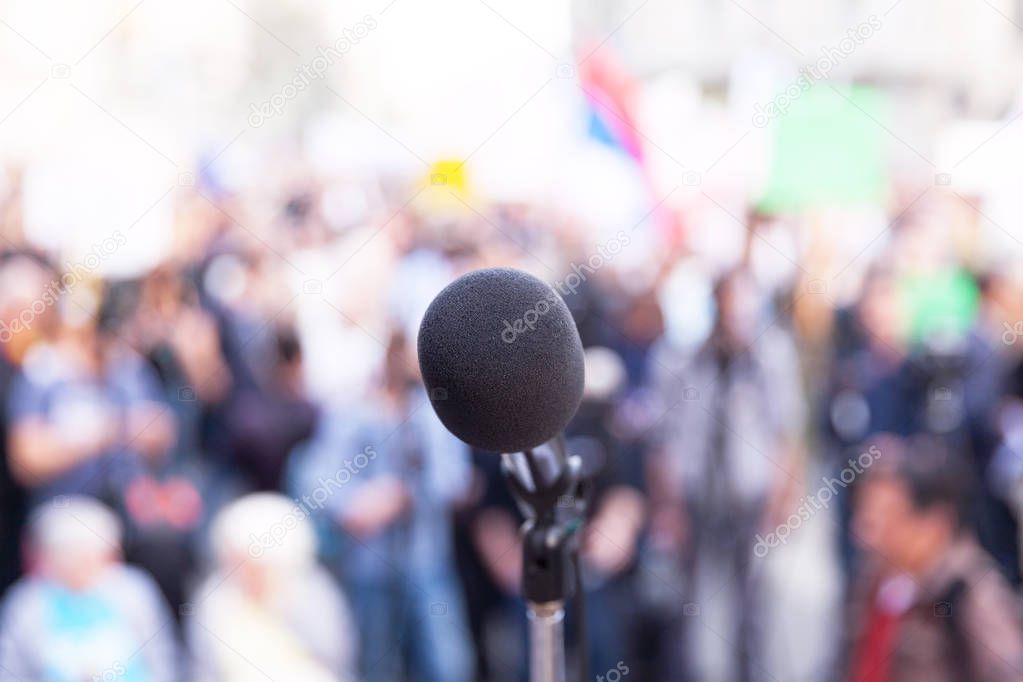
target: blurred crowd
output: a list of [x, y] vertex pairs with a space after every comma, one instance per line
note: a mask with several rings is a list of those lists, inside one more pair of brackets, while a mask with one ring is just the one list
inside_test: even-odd
[[[648, 221], [601, 240], [564, 209], [462, 197], [433, 178], [420, 186], [307, 179], [258, 199], [227, 190], [204, 172], [175, 194], [175, 240], [163, 261], [140, 277], [116, 278], [34, 248], [21, 236], [18, 188], [6, 196], [0, 275], [0, 589], [0, 680], [342, 680], [447, 682], [525, 680], [526, 622], [519, 593], [521, 517], [503, 482], [497, 455], [473, 451], [443, 430], [420, 383], [415, 351], [418, 322], [434, 294], [465, 270], [501, 264], [523, 268], [556, 285], [575, 317], [587, 353], [584, 403], [566, 433], [569, 452], [583, 458], [594, 479], [589, 521], [580, 541], [587, 624], [568, 621], [569, 641], [585, 630], [589, 649], [569, 648], [573, 668], [584, 654], [597, 680], [1023, 680], [1018, 520], [1023, 496], [1023, 284], [1020, 255], [981, 259], [974, 250], [981, 218], [940, 186], [919, 194], [899, 187], [860, 229], [879, 232], [869, 249], [841, 253], [829, 214], [765, 213], [736, 200], [741, 246], [726, 260], [707, 257], [696, 245], [711, 240], [697, 216]], [[115, 233], [111, 247], [146, 235]], [[357, 221], [336, 206], [362, 205]]]

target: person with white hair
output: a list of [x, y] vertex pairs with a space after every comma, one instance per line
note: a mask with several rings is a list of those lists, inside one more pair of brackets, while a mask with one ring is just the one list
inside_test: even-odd
[[176, 679], [176, 648], [172, 616], [151, 576], [138, 569], [124, 564], [121, 559], [122, 527], [115, 513], [93, 498], [73, 496], [59, 497], [36, 509], [29, 521], [27, 555], [30, 571], [8, 591], [0, 611], [0, 681], [78, 682], [82, 680], [119, 680], [123, 682], [170, 682]]
[[357, 634], [351, 625], [346, 600], [328, 572], [316, 563], [316, 537], [303, 506], [275, 493], [255, 493], [240, 498], [223, 509], [214, 519], [209, 535], [215, 564], [211, 574], [196, 592], [192, 603], [186, 606], [186, 635], [194, 658], [192, 680], [225, 682], [246, 681], [259, 678], [313, 682], [355, 679], [352, 670]]

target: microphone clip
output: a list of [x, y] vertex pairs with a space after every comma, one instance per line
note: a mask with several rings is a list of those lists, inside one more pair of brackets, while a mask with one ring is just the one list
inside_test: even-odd
[[522, 591], [526, 601], [535, 604], [562, 602], [572, 597], [576, 589], [574, 563], [578, 556], [578, 539], [584, 520], [593, 483], [584, 474], [580, 457], [567, 455], [564, 437], [560, 435], [540, 447], [520, 453], [505, 453], [502, 457], [502, 471], [525, 521], [522, 528], [523, 548]]

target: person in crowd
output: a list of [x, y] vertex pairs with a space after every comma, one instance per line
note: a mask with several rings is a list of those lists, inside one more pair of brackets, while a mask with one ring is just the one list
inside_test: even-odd
[[6, 412], [9, 423], [9, 463], [20, 482], [28, 488], [35, 504], [62, 494], [90, 494], [121, 509], [125, 490], [142, 474], [148, 462], [157, 461], [167, 453], [176, 439], [176, 422], [167, 408], [152, 370], [137, 353], [99, 322], [99, 297], [83, 285], [61, 299], [61, 319], [54, 339], [34, 345], [25, 357], [21, 370], [8, 395]]
[[642, 461], [638, 458], [630, 458], [616, 424], [618, 400], [625, 388], [627, 380], [625, 364], [620, 356], [608, 348], [596, 346], [585, 350], [585, 382], [582, 404], [566, 431], [568, 453], [582, 458], [584, 470], [592, 482], [589, 516], [582, 538], [583, 584], [579, 588], [587, 601], [587, 628], [591, 671], [603, 671], [615, 668], [619, 661], [631, 661], [637, 672], [641, 669], [636, 653], [639, 644], [634, 638], [639, 612], [634, 598], [637, 551], [645, 525], [646, 502], [642, 492]]
[[[831, 343], [831, 359], [818, 415], [821, 422], [821, 450], [827, 466], [840, 471], [849, 455], [854, 455], [859, 444], [877, 433], [909, 434], [918, 429], [921, 403], [917, 377], [910, 359], [908, 316], [904, 300], [899, 291], [897, 273], [891, 264], [881, 262], [868, 269], [854, 303], [837, 311]], [[836, 508], [838, 512], [838, 547], [846, 580], [851, 579], [858, 548], [850, 533], [851, 509], [850, 489], [842, 488], [837, 491]]]
[[992, 559], [980, 547], [967, 519], [972, 472], [963, 455], [938, 436], [919, 434], [906, 439], [890, 436], [875, 441], [879, 456], [858, 488], [853, 522], [854, 534], [867, 556], [855, 580], [849, 607], [843, 670], [847, 682], [979, 681], [984, 682], [1023, 680], [1023, 632], [1018, 601]]
[[1018, 587], [1023, 579], [1020, 569], [1019, 525], [1015, 517], [1016, 499], [1004, 493], [1009, 482], [1002, 477], [1002, 469], [994, 463], [1001, 446], [1008, 440], [1013, 429], [1012, 408], [1019, 405], [1017, 393], [1011, 379], [1016, 356], [1003, 341], [1004, 328], [1000, 321], [1010, 317], [1018, 292], [1005, 272], [994, 268], [978, 277], [979, 305], [962, 353], [955, 366], [962, 388], [962, 417], [970, 458], [980, 482], [975, 508], [978, 538], [986, 551], [991, 554], [1010, 583]]
[[[13, 251], [0, 255], [0, 396], [7, 396], [28, 349], [39, 339], [51, 332], [55, 316], [54, 304], [61, 285], [52, 267], [42, 258], [30, 252]], [[21, 534], [27, 511], [27, 501], [25, 491], [13, 469], [7, 446], [7, 419], [5, 410], [0, 409], [0, 595], [21, 573]]]
[[[793, 482], [797, 480], [798, 445], [804, 425], [804, 411], [795, 349], [788, 335], [774, 325], [759, 325], [761, 305], [751, 273], [740, 267], [721, 276], [714, 289], [716, 323], [705, 343], [692, 354], [664, 345], [653, 352], [650, 374], [663, 413], [655, 428], [659, 432], [648, 472], [652, 502], [652, 529], [661, 539], [673, 538], [682, 560], [686, 602], [691, 605], [717, 600], [730, 600], [728, 628], [717, 641], [700, 644], [707, 631], [691, 626], [695, 619], [678, 618], [683, 645], [673, 651], [686, 659], [671, 666], [680, 677], [687, 665], [696, 678], [751, 680], [758, 653], [756, 626], [758, 599], [751, 569], [755, 534], [776, 524]], [[710, 653], [722, 640], [730, 643], [728, 652]]]
[[73, 495], [58, 497], [35, 510], [28, 524], [28, 573], [11, 588], [0, 609], [0, 681], [74, 682], [113, 679], [129, 682], [174, 682], [177, 678], [179, 656], [174, 636], [173, 617], [153, 580], [145, 572], [124, 564], [121, 557], [122, 526], [114, 512], [93, 498]]
[[280, 680], [291, 679], [313, 682], [347, 682], [357, 680], [354, 669], [359, 634], [351, 620], [347, 601], [329, 574], [316, 563], [316, 536], [305, 509], [278, 493], [255, 493], [243, 496], [220, 511], [212, 523], [210, 538], [215, 563], [208, 577], [199, 585], [186, 609], [186, 636], [192, 656], [191, 679], [197, 682], [238, 682], [260, 678]]
[[151, 365], [120, 335], [120, 320], [102, 305], [102, 294], [81, 280], [59, 297], [59, 322], [52, 337], [36, 342], [27, 353], [7, 397], [9, 463], [19, 483], [27, 489], [31, 505], [40, 505], [60, 495], [83, 494], [102, 500], [122, 516], [126, 526], [124, 550], [129, 561], [150, 570], [172, 604], [181, 603], [183, 571], [187, 563], [181, 531], [168, 521], [187, 514], [198, 505], [193, 492], [171, 484], [165, 489], [154, 478], [178, 440], [178, 423]]
[[291, 321], [281, 314], [289, 301], [279, 301], [282, 289], [275, 287], [279, 280], [264, 258], [257, 254], [227, 250], [212, 253], [201, 268], [200, 302], [215, 321], [222, 359], [229, 375], [228, 385], [209, 404], [211, 428], [205, 439], [205, 447], [224, 455], [241, 480], [238, 485], [257, 490], [276, 490], [280, 488], [288, 453], [295, 444], [309, 437], [316, 421], [316, 408], [305, 397], [301, 381], [302, 347]]
[[521, 544], [519, 532], [521, 515], [500, 471], [501, 459], [492, 453], [473, 449], [471, 455], [473, 485], [468, 503], [456, 515], [455, 536], [459, 562], [459, 574], [467, 596], [467, 610], [477, 656], [477, 678], [489, 682], [519, 682], [527, 677], [524, 607], [521, 597]]
[[855, 304], [837, 311], [832, 342], [832, 357], [822, 409], [824, 444], [838, 460], [848, 448], [854, 447], [873, 434], [881, 432], [908, 434], [917, 427], [912, 371], [907, 362], [908, 348], [907, 313], [898, 290], [897, 275], [889, 265], [877, 264], [867, 273]]
[[377, 391], [366, 404], [341, 407], [323, 418], [314, 437], [294, 453], [292, 493], [322, 509], [328, 537], [335, 547], [332, 562], [352, 598], [361, 637], [361, 675], [370, 682], [397, 680], [408, 674], [425, 682], [459, 682], [475, 679], [463, 598], [455, 571], [451, 524], [453, 507], [465, 496], [469, 482], [468, 448], [446, 431], [431, 409], [419, 378], [415, 357], [402, 331], [395, 329], [388, 341]]
[[140, 352], [158, 377], [162, 394], [180, 426], [174, 447], [147, 485], [139, 487], [138, 504], [131, 505], [146, 522], [163, 525], [183, 531], [193, 530], [238, 491], [217, 479], [225, 460], [204, 449], [205, 424], [210, 408], [221, 403], [229, 392], [232, 378], [223, 357], [216, 323], [210, 314], [199, 306], [194, 285], [185, 274], [170, 268], [159, 268], [137, 282], [131, 282], [131, 290], [120, 297], [129, 301], [119, 306], [115, 295], [110, 297], [109, 307], [125, 309], [120, 313], [124, 320], [118, 330], [118, 336]]

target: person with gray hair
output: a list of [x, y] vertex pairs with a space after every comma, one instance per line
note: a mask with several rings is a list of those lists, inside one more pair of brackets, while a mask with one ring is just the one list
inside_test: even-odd
[[255, 679], [298, 680], [305, 682], [352, 681], [357, 634], [351, 624], [347, 602], [327, 571], [316, 563], [317, 541], [305, 508], [295, 501], [274, 493], [249, 494], [228, 505], [215, 517], [209, 534], [215, 567], [186, 607], [186, 635], [194, 660], [191, 681], [244, 682]]
[[172, 617], [152, 577], [140, 570], [126, 565], [121, 560], [122, 526], [113, 512], [95, 499], [78, 496], [56, 498], [35, 510], [29, 522], [27, 556], [31, 571], [9, 590], [0, 609], [0, 681], [78, 682], [82, 680], [119, 680], [123, 682], [170, 682], [176, 679], [176, 647]]

